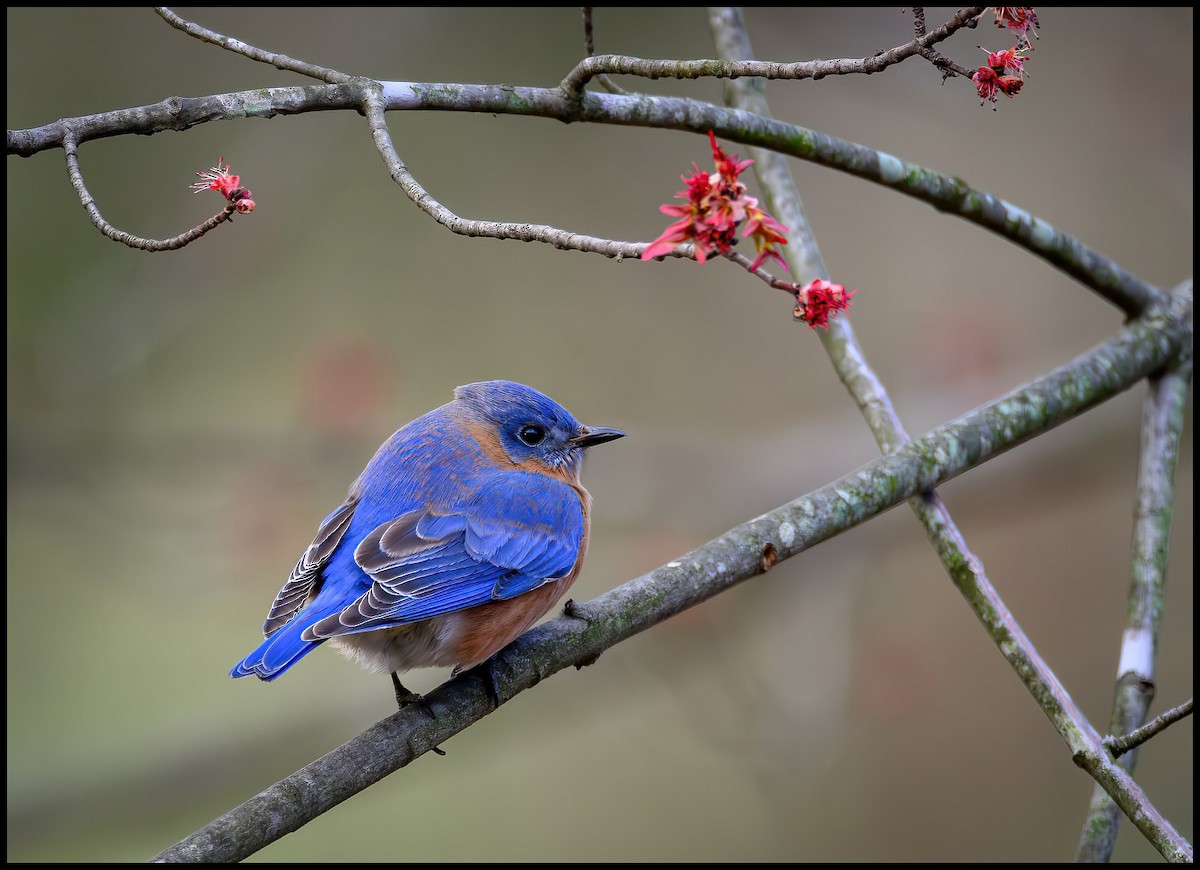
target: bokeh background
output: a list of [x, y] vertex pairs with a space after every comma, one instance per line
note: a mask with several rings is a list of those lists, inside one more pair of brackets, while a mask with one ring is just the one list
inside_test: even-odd
[[[226, 670], [255, 644], [265, 609], [315, 529], [383, 438], [469, 381], [507, 377], [541, 388], [589, 423], [623, 427], [631, 437], [593, 452], [586, 477], [596, 501], [589, 564], [572, 595], [584, 601], [872, 459], [878, 451], [812, 333], [792, 322], [788, 298], [722, 262], [618, 262], [549, 247], [455, 237], [419, 213], [387, 178], [360, 117], [344, 112], [209, 124], [180, 134], [114, 138], [82, 147], [85, 176], [106, 218], [129, 232], [165, 238], [217, 211], [216, 195], [191, 196], [187, 185], [222, 155], [253, 191], [259, 210], [176, 254], [136, 253], [95, 233], [68, 183], [60, 150], [7, 161], [8, 618], [8, 857], [10, 861], [142, 861], [393, 711], [390, 683], [320, 649], [276, 684], [229, 680]], [[558, 674], [414, 764], [253, 857], [261, 861], [496, 861], [1069, 860], [1092, 786], [961, 601], [908, 509], [901, 507], [606, 653], [594, 667]], [[1015, 202], [1164, 288], [1192, 275], [1193, 10], [1044, 8], [1025, 92], [993, 110], [916, 58], [877, 76], [769, 84], [775, 115], [919, 162]], [[835, 172], [793, 162], [806, 207], [835, 280], [859, 289], [852, 322], [911, 432], [919, 434], [1069, 360], [1121, 326], [1117, 310], [1020, 249], [919, 203]], [[1003, 596], [1084, 711], [1102, 728], [1108, 717], [1123, 620], [1143, 386], [945, 486], [942, 495]], [[398, 150], [421, 183], [464, 217], [540, 222], [599, 236], [649, 241], [666, 225], [657, 209], [709, 150], [701, 136], [444, 112], [389, 115]], [[570, 8], [190, 9], [179, 14], [258, 46], [377, 79], [555, 85], [583, 53], [579, 9]], [[113, 108], [305, 80], [195, 41], [140, 9], [7, 9], [8, 128]], [[779, 61], [868, 54], [911, 38], [911, 17], [895, 8], [746, 10], [758, 56]], [[1193, 694], [1191, 408], [1180, 467], [1156, 711]], [[713, 56], [703, 9], [597, 9], [597, 50], [654, 57]], [[1138, 776], [1160, 808], [1189, 839], [1194, 826], [1191, 719], [1142, 751]], [[945, 51], [967, 67], [1012, 41], [989, 24], [952, 40]], [[625, 80], [634, 89], [720, 100], [720, 83]], [[1126, 823], [1116, 858], [1157, 857]], [[405, 682], [428, 691], [448, 674], [422, 670]], [[928, 9], [931, 27], [953, 10]]]

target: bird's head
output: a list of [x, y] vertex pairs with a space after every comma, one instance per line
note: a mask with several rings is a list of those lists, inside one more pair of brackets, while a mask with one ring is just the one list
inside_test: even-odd
[[623, 437], [624, 433], [617, 429], [589, 426], [579, 423], [567, 410], [543, 394], [525, 385], [508, 381], [489, 381], [459, 386], [455, 392], [456, 400], [470, 416], [493, 434], [499, 446], [513, 464], [525, 467], [532, 463], [544, 464], [550, 472], [566, 472], [578, 476], [585, 448]]

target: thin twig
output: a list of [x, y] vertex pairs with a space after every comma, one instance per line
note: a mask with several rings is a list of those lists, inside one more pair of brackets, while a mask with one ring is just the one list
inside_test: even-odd
[[[418, 207], [436, 221], [454, 232], [465, 236], [545, 242], [559, 249], [597, 253], [620, 260], [626, 258], [638, 259], [651, 243], [623, 242], [572, 233], [547, 225], [475, 220], [460, 217], [434, 198], [415, 178], [405, 165], [395, 148], [385, 119], [383, 99], [378, 90], [368, 87], [364, 95], [362, 109], [370, 127], [374, 143], [392, 178]], [[665, 256], [691, 258], [694, 254], [693, 245], [682, 245]]]
[[295, 59], [283, 54], [267, 51], [250, 45], [234, 38], [223, 35], [182, 18], [167, 7], [155, 7], [155, 12], [173, 27], [204, 42], [212, 44], [255, 61], [270, 65], [280, 70], [293, 72], [332, 84], [346, 83], [352, 80], [352, 76], [324, 67]]
[[1140, 728], [1127, 734], [1119, 736], [1109, 736], [1104, 739], [1104, 744], [1116, 758], [1138, 747], [1171, 725], [1192, 714], [1193, 710], [1193, 698], [1183, 704], [1166, 711]]
[[735, 251], [728, 251], [723, 256], [745, 269], [749, 273], [763, 281], [773, 288], [778, 289], [795, 297], [801, 286], [777, 277], [761, 267], [753, 267], [753, 260]]
[[[926, 43], [922, 43], [922, 47], [918, 50], [920, 54], [943, 72], [943, 82], [955, 74], [969, 78], [974, 74], [970, 71], [956, 64]], [[921, 40], [926, 34], [926, 25], [924, 7], [912, 7], [914, 30], [916, 40]], [[975, 22], [968, 25], [973, 27]]]
[[984, 6], [959, 10], [947, 23], [933, 32], [891, 49], [864, 58], [842, 58], [784, 63], [752, 60], [737, 61], [704, 59], [691, 60], [652, 59], [618, 55], [588, 56], [567, 74], [560, 86], [567, 94], [579, 94], [591, 78], [601, 74], [627, 74], [653, 79], [663, 78], [694, 79], [710, 77], [724, 78], [757, 77], [773, 80], [821, 79], [830, 76], [861, 74], [868, 75], [880, 72], [911, 57], [921, 55], [926, 48], [945, 39], [963, 27], [973, 27]]
[[[585, 56], [590, 57], [595, 54], [594, 49], [593, 18], [592, 20], [593, 7], [581, 7], [585, 37]], [[602, 74], [596, 74], [595, 79], [606, 91], [616, 94], [628, 94], [626, 90], [615, 83], [609, 76]]]
[[594, 56], [593, 20], [592, 17], [593, 11], [593, 7], [581, 7], [581, 12], [583, 21], [585, 40], [585, 56]]
[[915, 7], [911, 7], [913, 16], [914, 34], [915, 38], [919, 40], [927, 34], [924, 7]]
[[[657, 569], [574, 608], [576, 616], [560, 616], [534, 628], [498, 654], [492, 670], [502, 703], [562, 669], [595, 661], [604, 650], [765, 571], [764, 552], [772, 546], [777, 562], [790, 558], [976, 466], [1092, 408], [1162, 367], [1191, 343], [1190, 295], [1168, 314], [1159, 311], [1131, 321], [1109, 339], [1068, 364], [799, 499], [733, 529], [722, 536]], [[424, 695], [436, 719], [414, 706], [399, 712], [200, 829], [153, 860], [161, 862], [241, 860], [338, 805], [496, 710], [488, 679], [471, 670]], [[1191, 847], [1163, 821], [1164, 852], [1174, 857], [1191, 857]], [[1146, 798], [1128, 777], [1113, 787], [1134, 805]]]
[[76, 191], [92, 223], [106, 237], [132, 248], [148, 252], [161, 252], [178, 250], [198, 239], [220, 224], [230, 221], [236, 210], [235, 204], [229, 203], [218, 213], [194, 228], [171, 238], [160, 240], [142, 238], [116, 228], [105, 220], [85, 184], [79, 164], [76, 141], [69, 134], [63, 142], [68, 174], [72, 185]]

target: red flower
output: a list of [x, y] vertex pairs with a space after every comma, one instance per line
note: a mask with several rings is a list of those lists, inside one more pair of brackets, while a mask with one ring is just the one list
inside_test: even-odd
[[735, 155], [730, 159], [717, 144], [714, 133], [710, 131], [709, 136], [717, 172], [723, 182], [731, 186], [741, 186], [737, 179], [741, 172], [753, 164], [753, 160], [741, 160]]
[[988, 66], [998, 75], [1004, 75], [1009, 69], [1019, 77], [1023, 77], [1023, 64], [1028, 58], [1021, 56], [1020, 52], [1026, 50], [1020, 46], [1014, 46], [1013, 48], [997, 52], [988, 52]]
[[244, 214], [254, 210], [255, 204], [251, 198], [251, 191], [240, 186], [240, 176], [231, 174], [231, 167], [223, 162], [223, 158], [219, 157], [217, 166], [196, 175], [203, 180], [190, 185], [194, 193], [210, 190], [216, 190], [236, 207], [237, 212]]
[[781, 254], [775, 246], [788, 243], [784, 235], [788, 230], [772, 217], [755, 205], [747, 208], [747, 213], [750, 219], [742, 233], [743, 237], [752, 236], [756, 245], [757, 256], [750, 266], [751, 271], [758, 269], [767, 258], [775, 259], [786, 271], [788, 267]]
[[737, 228], [748, 220], [741, 236], [753, 236], [758, 254], [754, 269], [770, 256], [786, 266], [776, 246], [786, 243], [786, 229], [760, 208], [757, 199], [748, 195], [745, 186], [737, 177], [754, 162], [728, 156], [718, 145], [711, 130], [709, 134], [716, 172], [707, 174], [693, 163], [695, 172], [690, 176], [682, 176], [686, 189], [675, 194], [675, 198], [686, 200], [686, 205], [667, 204], [660, 206], [661, 213], [679, 218], [648, 246], [641, 256], [644, 261], [666, 254], [685, 242], [694, 242], [696, 260], [702, 263], [711, 255], [728, 253], [738, 241]]
[[1005, 75], [998, 77], [996, 84], [998, 89], [1010, 98], [1016, 95], [1021, 89], [1024, 83], [1022, 79], [1016, 76]]
[[[681, 177], [687, 186], [685, 190], [675, 194], [676, 198], [688, 199], [688, 206], [665, 204], [659, 207], [660, 212], [681, 218], [669, 226], [642, 254], [642, 259], [646, 260], [668, 253], [680, 244], [699, 237], [699, 231], [703, 224], [704, 202], [709, 198], [712, 188], [709, 176], [695, 165], [695, 174]], [[696, 244], [696, 259], [703, 264], [707, 255], [707, 245]]]
[[1006, 50], [988, 53], [988, 65], [979, 68], [972, 78], [976, 85], [982, 103], [989, 100], [995, 105], [998, 93], [1003, 93], [1010, 98], [1019, 93], [1023, 85], [1024, 72], [1023, 65], [1027, 59], [1019, 53], [1025, 50], [1023, 46], [1019, 45]]
[[971, 78], [976, 84], [981, 103], [989, 100], [995, 104], [999, 77], [990, 66], [981, 66]]
[[1032, 33], [1037, 38], [1036, 28], [1041, 25], [1033, 7], [992, 7], [996, 26], [1000, 28], [1007, 28], [1018, 37], [1021, 43], [1028, 44], [1027, 31]]
[[844, 286], [821, 279], [814, 279], [811, 283], [797, 291], [797, 302], [793, 313], [796, 319], [804, 320], [814, 329], [818, 327], [828, 330], [827, 322], [830, 316], [836, 316], [837, 312], [847, 310], [852, 303], [850, 298], [858, 291], [854, 290], [846, 290]]

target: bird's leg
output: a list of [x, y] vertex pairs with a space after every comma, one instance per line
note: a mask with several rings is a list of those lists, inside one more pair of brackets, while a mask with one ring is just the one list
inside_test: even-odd
[[394, 688], [396, 700], [399, 708], [403, 708], [419, 700], [421, 696], [407, 689], [401, 682], [396, 671], [390, 673]]
[[[495, 668], [495, 662], [497, 653], [480, 663], [470, 668], [468, 672], [477, 673], [482, 679], [494, 709], [498, 709], [500, 705], [500, 686], [499, 677]], [[468, 671], [460, 666], [455, 666], [450, 674], [452, 678]]]
[[395, 692], [395, 696], [398, 707], [401, 710], [413, 704], [419, 704], [430, 717], [436, 719], [434, 712], [423, 696], [408, 689], [402, 684], [396, 671], [392, 671], [391, 677]]
[[481, 666], [490, 698], [496, 710], [500, 705], [500, 687], [499, 676], [496, 670], [496, 656], [492, 655]]
[[[593, 625], [594, 619], [585, 609], [583, 605], [581, 605], [573, 599], [569, 599], [564, 603], [563, 611], [566, 616], [583, 621], [589, 626]], [[600, 653], [598, 652], [589, 657], [576, 662], [575, 666], [577, 670], [593, 664], [598, 660]]]
[[[400, 681], [397, 673], [393, 671], [391, 677], [395, 691], [397, 703], [400, 710], [414, 703], [419, 704], [422, 708], [431, 718], [437, 719], [431, 707], [422, 695], [408, 690]], [[433, 746], [430, 750], [441, 757], [447, 753], [439, 747]]]

